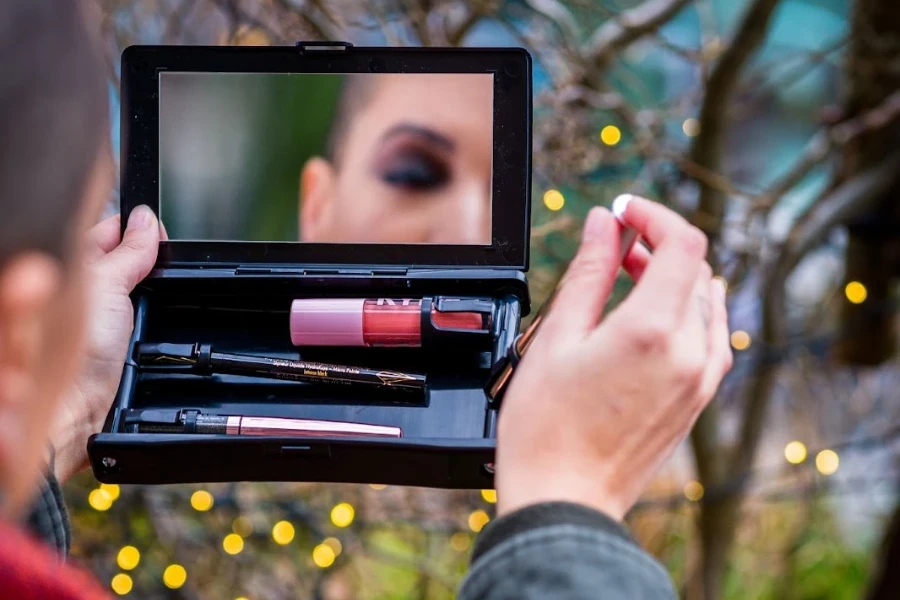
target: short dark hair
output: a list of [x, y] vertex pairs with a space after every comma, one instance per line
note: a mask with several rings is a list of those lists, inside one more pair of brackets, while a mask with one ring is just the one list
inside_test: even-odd
[[0, 266], [22, 250], [42, 250], [62, 259], [71, 246], [74, 220], [79, 214], [89, 178], [108, 133], [108, 94], [101, 50], [89, 31], [80, 0], [1, 0], [0, 5], [0, 184]]

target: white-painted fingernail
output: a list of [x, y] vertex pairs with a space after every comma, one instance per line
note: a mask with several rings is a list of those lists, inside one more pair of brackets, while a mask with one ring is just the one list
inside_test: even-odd
[[632, 194], [622, 194], [615, 198], [612, 204], [612, 212], [618, 221], [624, 224], [625, 221], [624, 216], [628, 205], [634, 197]]

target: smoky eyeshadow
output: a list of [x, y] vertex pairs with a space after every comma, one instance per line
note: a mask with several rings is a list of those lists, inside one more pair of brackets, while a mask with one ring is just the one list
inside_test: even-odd
[[450, 167], [444, 159], [438, 157], [427, 151], [416, 148], [405, 148], [390, 152], [380, 161], [377, 167], [380, 178], [387, 184], [398, 188], [417, 191], [429, 191], [438, 189], [446, 185], [450, 181], [451, 175]]

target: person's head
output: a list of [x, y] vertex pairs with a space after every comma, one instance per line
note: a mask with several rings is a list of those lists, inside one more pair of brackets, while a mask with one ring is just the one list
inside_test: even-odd
[[326, 157], [311, 158], [302, 170], [300, 188], [300, 235], [304, 242], [389, 242], [464, 244], [491, 244], [491, 206], [493, 79], [489, 74], [366, 74], [348, 76], [342, 90]]
[[111, 183], [112, 169], [107, 144], [108, 101], [100, 49], [90, 35], [81, 3], [73, 0], [4, 0], [0, 5], [0, 146], [0, 496], [0, 509], [8, 515], [26, 502], [47, 449], [47, 435], [57, 401], [74, 378], [83, 337], [85, 295], [82, 272], [83, 230], [98, 217]]

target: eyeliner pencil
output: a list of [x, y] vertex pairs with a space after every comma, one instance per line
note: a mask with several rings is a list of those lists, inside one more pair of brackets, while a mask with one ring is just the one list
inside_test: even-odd
[[190, 367], [192, 371], [204, 374], [220, 373], [316, 383], [360, 384], [386, 388], [396, 388], [406, 390], [424, 390], [427, 377], [423, 374], [371, 369], [359, 367], [222, 352], [215, 351], [210, 344], [194, 344], [142, 343], [137, 346], [136, 351], [139, 364], [155, 368], [176, 367]]

